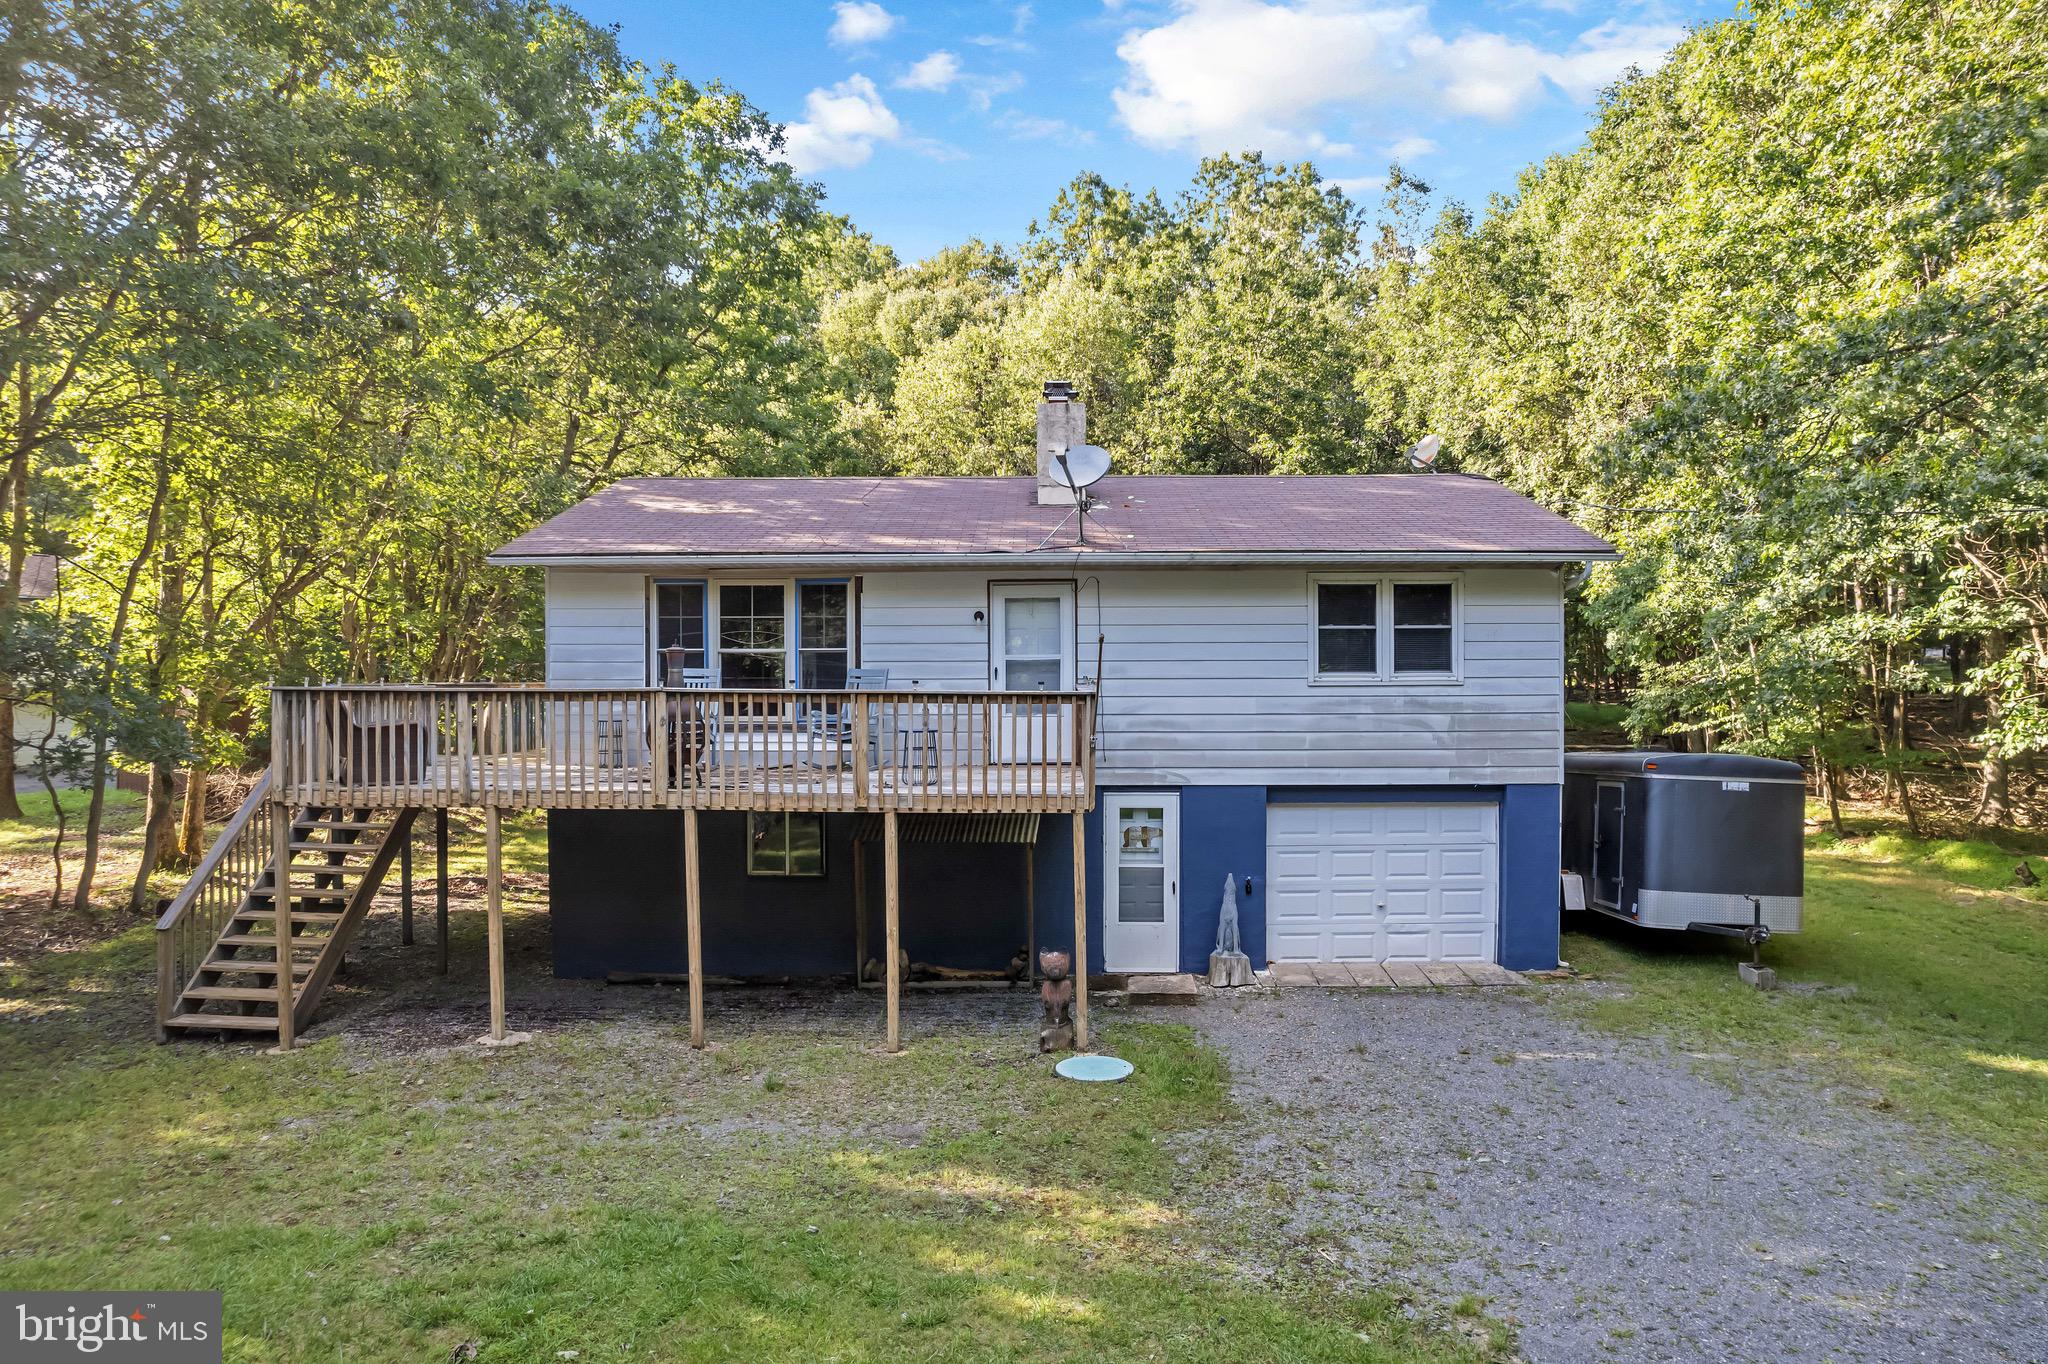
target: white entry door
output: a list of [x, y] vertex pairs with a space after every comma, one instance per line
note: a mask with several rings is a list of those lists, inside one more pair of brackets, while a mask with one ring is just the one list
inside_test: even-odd
[[1104, 968], [1117, 972], [1170, 973], [1178, 971], [1180, 943], [1179, 848], [1179, 796], [1175, 793], [1108, 793], [1103, 797], [1104, 860]]
[[1495, 961], [1497, 948], [1498, 894], [1498, 809], [1490, 803], [1274, 805], [1268, 807], [1268, 957], [1276, 961]]
[[[999, 584], [991, 588], [990, 681], [994, 690], [1015, 693], [1071, 691], [1075, 684], [1075, 602], [1072, 584]], [[1068, 761], [1072, 754], [1070, 706], [1020, 701], [997, 706], [990, 747], [997, 762]]]

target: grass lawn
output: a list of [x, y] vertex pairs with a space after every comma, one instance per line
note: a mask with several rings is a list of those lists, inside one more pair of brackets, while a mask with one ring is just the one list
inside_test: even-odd
[[[1137, 1063], [1137, 1078], [1119, 1087], [1068, 1084], [1024, 1052], [1025, 1032], [925, 1025], [901, 1058], [875, 1052], [872, 1001], [859, 1001], [859, 1028], [829, 1019], [747, 1031], [728, 1024], [711, 1052], [691, 1052], [674, 993], [649, 994], [645, 1018], [567, 1022], [504, 1054], [343, 1032], [282, 1058], [247, 1045], [147, 1042], [148, 932], [134, 930], [101, 944], [16, 963], [0, 984], [0, 1277], [7, 1288], [149, 1287], [223, 1290], [229, 1360], [635, 1360], [1477, 1360], [1498, 1357], [1506, 1342], [1453, 1307], [1418, 1318], [1392, 1295], [1360, 1295], [1313, 1246], [1285, 1244], [1242, 1161], [1222, 1063], [1181, 1027], [1112, 1025], [1103, 1041]], [[1233, 1187], [1243, 1206], [1215, 1211]]]
[[[46, 791], [24, 791], [17, 795], [25, 816], [20, 820], [0, 820], [0, 856], [23, 854], [47, 855], [49, 840], [54, 824], [51, 799]], [[136, 820], [122, 817], [132, 814], [137, 819], [144, 803], [141, 794], [124, 790], [108, 790], [103, 807], [110, 827], [124, 828]], [[89, 802], [89, 792], [82, 789], [60, 789], [58, 794], [74, 841], [83, 823]], [[78, 851], [75, 846], [67, 850], [74, 857]]]
[[2048, 1204], [2048, 934], [2048, 902], [2008, 889], [2019, 854], [1982, 842], [1911, 840], [1889, 830], [1843, 841], [1824, 831], [1808, 839], [1805, 932], [1776, 938], [1765, 952], [1788, 989], [1764, 996], [1735, 986], [1733, 966], [1748, 950], [1731, 941], [1643, 932], [1604, 922], [1566, 936], [1563, 953], [1575, 967], [1627, 987], [1582, 1006], [1594, 1021], [1623, 1032], [1662, 1031], [1700, 1049], [1732, 1054], [1743, 1062], [1789, 1060], [1831, 1084], [1861, 1089], [1873, 1107], [1895, 1112], [1933, 1132], [1966, 1137], [1981, 1158], [1970, 1162], [1974, 1172], [2047, 1208]]

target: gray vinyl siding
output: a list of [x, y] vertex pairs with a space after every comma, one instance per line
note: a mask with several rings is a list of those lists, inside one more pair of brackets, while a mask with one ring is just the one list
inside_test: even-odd
[[552, 569], [545, 575], [546, 683], [561, 687], [598, 686], [638, 687], [647, 685], [647, 580], [645, 575], [608, 570]]
[[[1310, 683], [1309, 573], [1305, 569], [1177, 569], [1085, 573], [1077, 582], [1077, 671], [1085, 686], [1096, 673], [1096, 636], [1105, 635], [1098, 771], [1102, 784], [1330, 785], [1555, 783], [1561, 781], [1563, 630], [1560, 578], [1554, 569], [1474, 569], [1459, 571], [1460, 680], [1321, 686]], [[936, 689], [988, 686], [987, 628], [972, 616], [987, 609], [989, 582], [1030, 580], [1030, 574], [895, 572], [868, 575], [863, 587], [864, 663], [891, 667], [896, 682]]]
[[[891, 668], [893, 686], [976, 691], [990, 685], [986, 614], [991, 582], [1064, 581], [1077, 585], [1076, 672], [1085, 687], [1096, 677], [1096, 635], [1104, 634], [1098, 775], [1103, 784], [1331, 785], [1556, 783], [1561, 781], [1563, 625], [1559, 574], [1552, 568], [1459, 570], [1460, 678], [1450, 681], [1315, 685], [1310, 680], [1310, 572], [1288, 568], [1166, 568], [1082, 573], [891, 571], [866, 574], [861, 584], [861, 662]], [[646, 577], [629, 572], [552, 570], [547, 593], [548, 680], [556, 686], [646, 684]]]

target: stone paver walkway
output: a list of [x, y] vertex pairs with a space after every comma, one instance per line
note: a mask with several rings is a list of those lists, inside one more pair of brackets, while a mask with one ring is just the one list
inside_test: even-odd
[[1459, 963], [1369, 962], [1323, 963], [1282, 962], [1273, 964], [1267, 974], [1271, 984], [1284, 987], [1362, 988], [1374, 989], [1494, 987], [1525, 984], [1521, 975], [1491, 963]]

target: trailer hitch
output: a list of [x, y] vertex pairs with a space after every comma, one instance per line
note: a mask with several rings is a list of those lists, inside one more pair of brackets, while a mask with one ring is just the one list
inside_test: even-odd
[[1741, 939], [1752, 947], [1751, 960], [1740, 970], [1744, 981], [1761, 989], [1775, 989], [1775, 973], [1761, 963], [1761, 948], [1772, 936], [1770, 928], [1763, 921], [1761, 898], [1755, 895], [1745, 896], [1753, 907], [1753, 923], [1745, 926], [1700, 922], [1689, 922], [1688, 930]]

